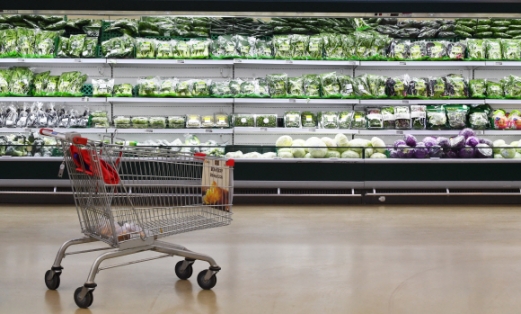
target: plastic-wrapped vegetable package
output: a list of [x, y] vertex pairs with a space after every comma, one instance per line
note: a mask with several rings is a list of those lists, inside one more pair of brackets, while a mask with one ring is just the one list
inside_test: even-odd
[[28, 128], [36, 127], [37, 114], [38, 110], [37, 105], [38, 104], [34, 103], [28, 107], [27, 111], [28, 115], [26, 125], [27, 129]]
[[305, 35], [294, 34], [290, 36], [291, 40], [291, 58], [297, 60], [304, 60], [308, 58], [308, 56], [309, 36]]
[[47, 127], [52, 128], [58, 127], [59, 117], [58, 113], [55, 109], [55, 104], [53, 103], [47, 103], [47, 105], [45, 111], [45, 112], [47, 116]]
[[277, 126], [277, 115], [275, 114], [257, 114], [255, 117], [255, 126], [257, 127], [276, 128]]
[[411, 128], [417, 130], [422, 130], [426, 128], [427, 122], [426, 106], [424, 105], [412, 105], [410, 106]]
[[130, 56], [133, 53], [135, 44], [134, 43], [134, 39], [128, 35], [124, 34], [123, 36], [119, 37], [112, 38], [108, 40], [101, 43], [101, 51], [103, 56], [107, 58], [111, 57], [114, 58], [121, 58]]
[[202, 118], [200, 115], [194, 114], [187, 114], [186, 117], [186, 128], [201, 128], [202, 126]]
[[342, 60], [347, 59], [343, 47], [343, 43], [339, 34], [323, 34], [324, 48], [324, 55], [326, 60]]
[[374, 34], [374, 39], [370, 48], [369, 49], [368, 58], [366, 59], [373, 60], [386, 60], [387, 58], [387, 49], [391, 41], [391, 39], [386, 35]]
[[284, 127], [287, 128], [300, 128], [301, 126], [301, 119], [300, 112], [298, 111], [287, 111], [284, 116]]
[[317, 125], [317, 115], [309, 111], [305, 111], [301, 112], [301, 121], [302, 127], [310, 127], [310, 128], [318, 126]]
[[233, 94], [231, 93], [229, 85], [231, 83], [228, 81], [212, 81], [212, 83], [210, 86], [210, 92], [212, 97], [223, 98], [228, 98], [233, 97]]
[[445, 77], [446, 86], [446, 90], [445, 94], [451, 98], [468, 98], [469, 96], [468, 84], [466, 79], [462, 76], [452, 74]]
[[390, 77], [386, 79], [385, 84], [385, 93], [391, 98], [396, 98], [400, 99], [405, 97], [407, 95], [407, 91], [409, 83], [409, 78], [408, 74], [403, 76], [397, 77]]
[[157, 117], [151, 117], [149, 118], [149, 122], [150, 128], [157, 129], [165, 129], [167, 124], [167, 122], [166, 117], [159, 117], [155, 116]]
[[9, 94], [13, 96], [29, 96], [29, 94], [32, 82], [33, 82], [34, 74], [29, 68], [21, 67], [14, 67], [10, 69]]
[[57, 45], [56, 54], [59, 57], [65, 57], [63, 58], [69, 57], [68, 54], [69, 38], [61, 37], [59, 37], [59, 40]]
[[367, 108], [366, 111], [367, 128], [370, 129], [382, 129], [383, 127], [383, 116], [380, 108]]
[[427, 43], [424, 41], [418, 41], [410, 43], [409, 50], [409, 54], [408, 59], [413, 60], [424, 60], [428, 59], [427, 50]]
[[343, 99], [346, 99], [355, 98], [356, 96], [354, 92], [354, 86], [353, 88], [354, 83], [354, 79], [350, 76], [346, 75], [338, 75], [337, 77], [340, 87], [340, 95], [341, 93]]
[[504, 92], [505, 98], [510, 99], [517, 99], [521, 98], [521, 77], [513, 75], [504, 78]]
[[5, 110], [5, 112], [4, 125], [9, 128], [13, 128], [17, 127], [16, 123], [18, 119], [18, 111], [17, 107], [13, 104], [10, 104]]
[[8, 29], [0, 31], [0, 36], [2, 44], [0, 46], [0, 57], [5, 57], [9, 58], [16, 57], [18, 56], [17, 39], [17, 33], [15, 29]]
[[455, 129], [462, 129], [466, 127], [467, 125], [467, 116], [469, 111], [469, 107], [466, 105], [445, 105], [446, 114], [448, 119], [448, 121], [450, 128]]
[[367, 76], [365, 73], [364, 75], [356, 77], [353, 81], [354, 83], [353, 87], [355, 93], [358, 98], [370, 98], [374, 97], [372, 96], [370, 88], [367, 81]]
[[517, 60], [521, 59], [521, 52], [520, 41], [515, 39], [501, 39], [501, 44], [502, 56], [503, 60]]
[[232, 121], [235, 127], [255, 127], [255, 119], [254, 115], [250, 114], [235, 114], [233, 117], [233, 121]]
[[486, 56], [487, 60], [501, 60], [502, 58], [502, 53], [501, 44], [500, 40], [488, 39], [486, 39], [485, 42], [486, 52]]
[[481, 39], [469, 39], [471, 38], [467, 39], [467, 46], [468, 58], [471, 60], [486, 60], [486, 49], [485, 40]]
[[34, 29], [30, 29], [19, 27], [16, 28], [17, 36], [17, 45], [18, 55], [22, 57], [26, 57], [30, 58], [35, 57], [35, 48], [34, 50], [35, 42], [36, 37]]
[[114, 85], [114, 79], [92, 79], [93, 92], [93, 96], [96, 97], [111, 97], [113, 93]]
[[309, 43], [307, 49], [307, 59], [315, 60], [319, 60], [322, 59], [324, 43], [323, 37], [318, 35], [314, 35], [309, 37]]
[[46, 71], [46, 72], [39, 73], [34, 76], [34, 80], [33, 85], [34, 86], [33, 91], [33, 95], [36, 96], [45, 96], [47, 95], [46, 91], [47, 85], [50, 75], [50, 71]]
[[117, 128], [122, 129], [131, 128], [131, 118], [127, 116], [114, 116], [113, 119], [114, 127]]
[[167, 128], [176, 129], [180, 129], [185, 128], [186, 117], [184, 116], [168, 116], [167, 119]]
[[[232, 36], [228, 35], [223, 35], [214, 40], [212, 46], [212, 52], [211, 57], [217, 59], [231, 59], [240, 57], [239, 53], [237, 50], [236, 44]], [[289, 44], [288, 46], [288, 52], [289, 50]]]
[[287, 35], [279, 35], [273, 37], [274, 55], [276, 59], [291, 59], [292, 55], [290, 54], [292, 53], [291, 48], [291, 37]]
[[355, 54], [359, 60], [367, 60], [370, 56], [370, 49], [374, 40], [374, 36], [370, 33], [366, 32], [358, 32], [358, 31], [354, 33], [355, 39]]
[[144, 129], [148, 128], [149, 126], [149, 119], [148, 117], [136, 116], [138, 117], [133, 117], [132, 116], [131, 121], [133, 128]]
[[266, 76], [269, 88], [270, 94], [272, 98], [282, 98], [287, 97], [287, 92], [288, 78], [287, 74], [272, 74]]
[[354, 129], [366, 129], [366, 115], [365, 111], [360, 111], [356, 110], [358, 111], [354, 111], [352, 120], [351, 124], [351, 128]]
[[232, 79], [229, 84], [229, 86], [231, 94], [235, 96], [240, 95], [240, 89], [243, 82], [243, 80], [239, 78], [235, 78], [237, 79]]
[[435, 41], [431, 42], [427, 42], [426, 46], [428, 59], [431, 60], [442, 60], [447, 58], [447, 50], [448, 42], [444, 41]]
[[266, 98], [270, 97], [269, 88], [266, 79], [262, 78], [254, 81], [256, 88], [256, 95], [261, 98]]
[[273, 58], [272, 40], [266, 40], [258, 38], [257, 37], [255, 44], [255, 57], [258, 59], [269, 59]]
[[[190, 57], [192, 59], [205, 59], [209, 58], [210, 54], [210, 40], [207, 39], [203, 40], [196, 39], [192, 39], [187, 42], [189, 47]], [[178, 44], [179, 46], [179, 41]]]
[[176, 91], [177, 97], [185, 98], [189, 98], [193, 97], [193, 90], [194, 84], [196, 80], [182, 80], [177, 84]]
[[136, 58], [141, 59], [154, 59], [156, 56], [156, 40], [147, 38], [136, 38]]
[[388, 107], [382, 107], [381, 111], [383, 123], [383, 128], [386, 129], [394, 129], [395, 127], [396, 122], [395, 113], [395, 108], [391, 106], [386, 106]]
[[[106, 111], [95, 111], [90, 114], [90, 123], [91, 127], [98, 128], [106, 128], [110, 126], [108, 118], [107, 113]], [[77, 126], [80, 127], [80, 125]]]
[[56, 32], [50, 31], [36, 30], [35, 47], [35, 55], [40, 58], [51, 58], [54, 56], [55, 44], [55, 40], [57, 36]]
[[69, 127], [70, 119], [70, 114], [68, 110], [64, 107], [60, 107], [58, 111], [58, 120], [57, 127], [62, 128], [67, 128]]
[[409, 79], [408, 85], [406, 93], [406, 98], [416, 98], [423, 99], [428, 98], [429, 94], [428, 95], [429, 87], [428, 89], [429, 83], [429, 79], [425, 78], [418, 78], [414, 77]]
[[71, 109], [69, 115], [69, 128], [85, 128], [89, 126], [94, 128], [97, 122], [100, 128], [108, 127], [108, 120], [106, 112], [100, 111], [94, 112], [94, 117], [91, 116], [89, 107], [83, 110]]
[[303, 88], [304, 94], [306, 98], [320, 98], [320, 79], [318, 75], [314, 74], [306, 74], [308, 75], [303, 75], [302, 79], [303, 83]]
[[25, 103], [24, 104], [20, 106], [17, 108], [18, 114], [18, 118], [16, 122], [16, 127], [19, 128], [25, 128], [27, 124], [29, 104]]
[[338, 128], [341, 129], [348, 129], [351, 127], [351, 123], [353, 118], [353, 112], [349, 111], [342, 111], [338, 113]]
[[133, 95], [133, 87], [132, 85], [127, 83], [122, 83], [124, 84], [115, 85], [114, 87], [114, 91], [113, 96], [116, 97], [132, 97]]
[[502, 84], [488, 80], [486, 82], [486, 90], [487, 98], [494, 99], [500, 99], [504, 98], [504, 93]]
[[258, 98], [256, 94], [256, 87], [255, 80], [250, 79], [246, 79], [240, 83], [239, 89], [239, 93], [235, 95], [235, 97], [240, 98]]
[[463, 42], [449, 42], [447, 46], [447, 55], [450, 60], [463, 60], [465, 57], [466, 48], [466, 44]]
[[426, 110], [427, 114], [427, 129], [432, 130], [436, 130], [447, 129], [448, 127], [447, 122], [447, 118], [444, 106], [442, 105], [428, 105]]
[[371, 94], [373, 98], [388, 98], [388, 97], [385, 90], [386, 86], [385, 83], [387, 79], [387, 78], [379, 75], [365, 74], [365, 79], [369, 88]]
[[324, 129], [337, 129], [338, 127], [338, 114], [337, 112], [329, 111], [325, 111], [323, 112], [319, 112], [317, 116], [319, 128]]
[[411, 119], [410, 108], [406, 106], [397, 106], [395, 107], [394, 108], [394, 124], [395, 122], [394, 128], [399, 129], [410, 129], [411, 127]]
[[177, 92], [176, 92], [179, 81], [177, 78], [165, 78], [160, 81], [159, 96], [162, 97], [175, 97], [177, 96]]
[[201, 127], [204, 128], [211, 128], [215, 127], [215, 119], [214, 115], [209, 114], [207, 115], [201, 115]]
[[469, 89], [470, 97], [480, 99], [486, 98], [486, 80], [482, 79], [475, 79], [469, 81]]
[[322, 98], [341, 98], [342, 96], [340, 93], [340, 85], [339, 85], [337, 77], [336, 72], [333, 72], [329, 73], [319, 74], [321, 89], [321, 94]]
[[87, 80], [87, 75], [83, 74], [78, 71], [74, 71], [70, 72], [65, 72], [60, 75], [58, 83], [58, 95], [63, 96], [69, 96], [78, 97], [83, 96], [81, 89]]
[[82, 58], [93, 58], [97, 56], [97, 46], [98, 38], [96, 37], [87, 37], [85, 40], [84, 46], [81, 55]]
[[224, 113], [217, 113], [214, 115], [215, 127], [220, 128], [228, 128], [230, 127], [229, 118], [228, 114]]
[[193, 79], [195, 80], [191, 80], [192, 88], [192, 96], [195, 97], [208, 97], [210, 96], [210, 92], [209, 87], [211, 84], [211, 80], [207, 79], [209, 80]]
[[161, 54], [161, 58], [166, 58], [168, 55], [172, 58], [177, 59], [181, 59], [190, 58], [191, 56], [191, 44], [189, 44], [189, 42], [182, 40], [171, 40], [169, 41], [170, 47], [170, 51], [168, 51], [168, 48], [165, 43], [165, 45], [162, 53]]
[[388, 55], [391, 60], [407, 60], [409, 57], [409, 48], [411, 44], [410, 41], [401, 41], [393, 40], [391, 43], [389, 53]]
[[156, 43], [155, 57], [158, 59], [168, 59], [173, 58], [173, 53], [172, 44], [176, 42], [177, 41], [161, 41], [157, 40]]
[[469, 113], [468, 123], [469, 121], [469, 127], [475, 130], [484, 130], [490, 127], [489, 115], [491, 111], [489, 105], [471, 105]]
[[156, 97], [159, 95], [160, 85], [160, 79], [157, 77], [147, 77], [145, 78], [141, 78], [137, 80], [138, 88], [138, 96], [141, 97]]
[[86, 35], [82, 34], [77, 34], [79, 35], [71, 35], [69, 39], [68, 54], [70, 57], [79, 58], [81, 57], [83, 50], [84, 45], [85, 43]]
[[11, 76], [11, 71], [9, 70], [4, 69], [0, 69], [0, 96], [8, 96], [9, 94], [9, 84]]
[[428, 94], [430, 98], [437, 99], [444, 98], [446, 94], [446, 86], [444, 78], [440, 77], [430, 77], [429, 80], [429, 94]]
[[303, 88], [303, 78], [301, 77], [289, 77], [288, 80], [288, 91], [287, 96], [290, 98], [304, 98], [305, 94]]

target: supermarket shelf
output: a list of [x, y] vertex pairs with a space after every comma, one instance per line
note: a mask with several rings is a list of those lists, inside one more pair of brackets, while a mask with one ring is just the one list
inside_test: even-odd
[[364, 99], [359, 101], [361, 105], [397, 105], [420, 104], [484, 104], [486, 100], [480, 99], [445, 99], [435, 100], [427, 99], [429, 100], [419, 99], [401, 99], [397, 100], [393, 99]]
[[105, 64], [107, 63], [105, 58], [92, 58], [94, 59], [88, 58], [0, 58], [0, 64], [5, 63], [11, 64], [13, 63], [36, 64], [95, 64]]
[[[457, 135], [460, 130], [359, 130], [358, 134], [362, 135], [381, 136], [401, 135], [405, 134], [420, 135], [446, 135], [444, 136]], [[476, 131], [476, 135], [483, 135], [483, 131]]]
[[521, 105], [521, 99], [485, 99], [485, 103], [488, 104], [492, 104], [503, 105], [508, 104]]
[[271, 133], [276, 134], [335, 134], [339, 133], [348, 134], [358, 134], [358, 130], [344, 129], [328, 129], [306, 128], [268, 128], [246, 127], [234, 127], [234, 134], [267, 134]]
[[514, 135], [521, 136], [521, 130], [485, 130], [484, 133], [486, 135], [502, 136], [503, 135]]
[[102, 97], [0, 97], [0, 102], [52, 102], [65, 103], [63, 102], [72, 103], [106, 103], [108, 98]]
[[[107, 133], [107, 129], [105, 128], [53, 128], [54, 131], [62, 133], [76, 132], [82, 134], [102, 134]], [[16, 133], [35, 132], [39, 132], [40, 128], [0, 128], [0, 133]]]
[[250, 64], [273, 65], [288, 65], [321, 66], [357, 66], [361, 63], [358, 61], [338, 61], [316, 60], [285, 60], [263, 59], [235, 59], [233, 63], [238, 65], [245, 64]]
[[144, 97], [137, 97], [133, 98], [129, 97], [110, 97], [106, 100], [111, 103], [204, 103], [206, 104], [217, 103], [221, 104], [226, 103], [233, 103], [233, 98], [156, 98], [152, 97], [148, 98]]
[[[212, 129], [194, 128], [192, 129], [117, 129], [117, 134], [140, 134], [144, 133], [157, 134], [184, 134], [188, 133], [193, 134], [232, 134], [234, 129]], [[110, 128], [106, 130], [110, 133], [116, 132], [116, 128]]]
[[122, 64], [145, 65], [233, 65], [235, 61], [231, 60], [224, 60], [202, 59], [107, 59], [107, 64]]
[[299, 104], [358, 104], [360, 100], [356, 99], [301, 99], [271, 98], [235, 98], [234, 100], [235, 104], [268, 104], [266, 103], [273, 104], [294, 104], [292, 103]]
[[517, 61], [487, 61], [485, 62], [487, 67], [519, 67], [521, 66], [521, 62]]
[[482, 67], [486, 66], [486, 61], [361, 61], [360, 64], [361, 67], [422, 67]]

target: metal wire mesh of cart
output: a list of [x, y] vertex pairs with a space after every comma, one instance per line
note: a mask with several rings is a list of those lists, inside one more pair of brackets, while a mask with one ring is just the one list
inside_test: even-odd
[[89, 141], [83, 145], [63, 141], [65, 160], [71, 182], [80, 222], [83, 233], [114, 246], [131, 239], [151, 237], [158, 238], [195, 230], [225, 226], [231, 223], [233, 192], [233, 160], [228, 160], [208, 157], [203, 154], [180, 153], [164, 149], [141, 147], [128, 147], [116, 145], [102, 145]]

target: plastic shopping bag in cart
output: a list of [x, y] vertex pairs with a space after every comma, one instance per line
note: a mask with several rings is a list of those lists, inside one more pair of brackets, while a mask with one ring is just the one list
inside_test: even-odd
[[[98, 169], [93, 164], [91, 157], [90, 151], [86, 149], [81, 149], [71, 144], [70, 148], [71, 156], [76, 166], [76, 171], [92, 176], [102, 177], [106, 184], [119, 184], [120, 178], [117, 171], [109, 164], [105, 161], [100, 158], [99, 160], [101, 171], [101, 173], [98, 173]], [[118, 160], [116, 163], [119, 163], [119, 158]], [[83, 160], [83, 166], [81, 165]]]
[[202, 177], [202, 184], [203, 204], [208, 205], [221, 210], [229, 211], [231, 206], [231, 188], [230, 167], [233, 167], [233, 160], [223, 161], [225, 160], [205, 159], [204, 162]]

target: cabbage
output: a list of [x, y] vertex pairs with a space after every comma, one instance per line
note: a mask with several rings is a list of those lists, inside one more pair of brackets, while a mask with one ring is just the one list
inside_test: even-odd
[[306, 154], [306, 152], [305, 148], [294, 144], [293, 147], [295, 147], [291, 149], [291, 152], [294, 158], [304, 158]]
[[516, 151], [516, 150], [509, 145], [505, 144], [502, 149], [501, 147], [500, 149], [500, 155], [506, 159], [511, 159], [515, 157]]
[[514, 147], [518, 147], [519, 146], [519, 142], [518, 141], [514, 141], [510, 143], [510, 146]]
[[473, 158], [475, 153], [474, 152], [474, 148], [471, 146], [465, 146], [465, 147], [460, 149], [458, 153], [458, 156], [461, 158]]
[[435, 145], [429, 148], [428, 149], [429, 156], [432, 158], [441, 158], [443, 154], [443, 152], [442, 148], [438, 145]]
[[306, 158], [313, 158], [310, 153], [308, 153], [303, 157]]
[[466, 145], [473, 147], [475, 147], [479, 144], [479, 140], [478, 138], [474, 136], [469, 136], [471, 137], [468, 137], [466, 141]]
[[501, 148], [506, 146], [506, 142], [503, 140], [497, 140], [495, 141], [494, 141], [492, 146], [493, 148], [494, 154], [499, 154], [501, 149]]
[[521, 159], [521, 154], [516, 152], [514, 159]]
[[365, 158], [368, 158], [372, 156], [375, 152], [373, 148], [367, 148], [364, 150], [364, 154]]
[[445, 156], [447, 158], [451, 159], [458, 158], [458, 154], [457, 153], [453, 151], [450, 151], [446, 153]]
[[348, 150], [346, 151], [341, 154], [341, 158], [360, 158], [360, 155], [358, 153], [351, 150]]
[[341, 156], [341, 155], [338, 151], [334, 150], [328, 150], [328, 152], [326, 154], [325, 158], [340, 158]]
[[425, 143], [425, 147], [429, 148], [438, 144], [438, 142], [436, 138], [432, 137], [426, 137], [423, 140], [424, 145]]
[[450, 147], [457, 150], [465, 147], [465, 137], [463, 136], [458, 135], [458, 136], [450, 138], [449, 143], [450, 141]]
[[415, 147], [416, 145], [417, 140], [416, 139], [413, 135], [407, 134], [404, 135], [404, 140], [406, 144], [407, 145], [411, 147]]
[[[343, 134], [339, 133], [338, 135], [337, 133], [334, 139], [334, 140], [338, 147], [349, 147], [349, 139]], [[326, 144], [327, 146], [327, 143]]]
[[493, 147], [493, 142], [488, 139], [482, 138], [480, 140], [479, 138], [479, 143], [481, 144], [485, 144], [489, 146], [489, 147]]
[[445, 151], [446, 151], [450, 150], [451, 146], [449, 139], [444, 137], [439, 137], [437, 140], [438, 145]]
[[294, 141], [293, 139], [292, 146], [305, 146], [305, 140], [301, 139], [295, 139]]
[[375, 153], [369, 158], [374, 159], [383, 159], [387, 158], [386, 155], [385, 155], [381, 153]]
[[293, 142], [292, 138], [290, 136], [284, 135], [280, 137], [279, 137], [276, 142], [276, 147], [291, 147]]
[[273, 158], [277, 156], [277, 154], [273, 152], [268, 152], [263, 154], [262, 154], [260, 158]]
[[418, 142], [414, 150], [414, 157], [420, 159], [427, 158], [429, 157], [428, 152], [428, 150], [423, 142]]
[[349, 142], [349, 146], [351, 150], [361, 154], [363, 149], [364, 148], [368, 147], [368, 141], [361, 139], [355, 139]]
[[316, 137], [311, 137], [306, 141], [306, 145], [304, 146], [308, 147], [309, 152], [313, 158], [324, 158], [328, 151], [327, 146], [322, 140]]
[[287, 152], [291, 153], [292, 149], [293, 148], [280, 148], [282, 149], [278, 149], [279, 154], [281, 152]]
[[521, 153], [521, 141], [519, 141], [519, 143], [516, 149], [516, 153], [517, 152]]
[[381, 153], [385, 153], [386, 149], [386, 145], [384, 141], [379, 138], [375, 137], [374, 136], [371, 140], [371, 144], [373, 148], [376, 148], [376, 152]]
[[479, 143], [481, 144], [477, 144], [475, 148], [475, 156], [478, 158], [490, 158], [493, 156], [493, 152], [489, 145]]
[[337, 144], [334, 139], [332, 139], [328, 137], [324, 137], [320, 139], [325, 143], [329, 150], [336, 150]]
[[470, 138], [468, 137], [474, 136], [476, 135], [474, 131], [473, 130], [469, 128], [466, 128], [462, 130], [459, 133], [459, 135], [465, 137], [465, 139]]
[[495, 154], [493, 158], [498, 159], [504, 159], [502, 155], [500, 154]]
[[406, 145], [405, 141], [403, 140], [396, 140], [393, 145], [394, 148], [396, 148], [400, 145]]
[[404, 158], [405, 156], [402, 150], [395, 149], [391, 149], [390, 152], [390, 158]]
[[279, 150], [278, 157], [283, 158], [294, 158], [291, 152], [285, 152], [287, 151], [280, 152]]
[[406, 145], [399, 145], [397, 149], [397, 150], [403, 154], [403, 157], [401, 158], [413, 158], [414, 156], [415, 151], [414, 148], [409, 147]]

